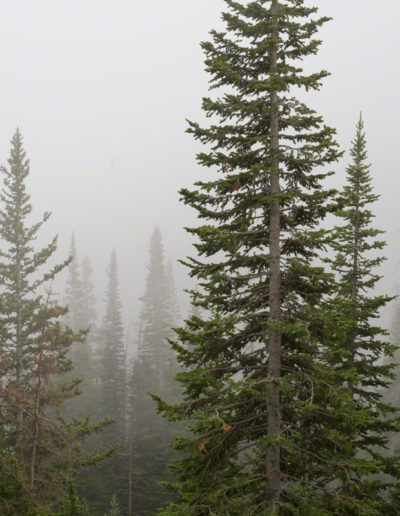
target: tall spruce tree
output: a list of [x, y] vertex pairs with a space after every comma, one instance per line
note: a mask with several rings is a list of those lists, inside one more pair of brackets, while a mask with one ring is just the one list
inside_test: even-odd
[[117, 499], [115, 495], [113, 495], [113, 496], [110, 503], [110, 509], [106, 516], [121, 516], [122, 513], [121, 513]]
[[124, 336], [124, 331], [122, 319], [122, 308], [119, 291], [118, 268], [116, 252], [113, 250], [107, 270], [107, 284], [105, 294], [105, 312], [100, 330], [98, 334], [98, 394], [98, 415], [102, 417], [110, 417], [114, 419], [114, 423], [102, 433], [100, 441], [102, 445], [115, 450], [112, 458], [97, 469], [96, 473], [90, 472], [82, 478], [82, 493], [88, 501], [91, 510], [96, 514], [105, 514], [109, 507], [110, 500], [114, 494], [120, 506], [126, 507], [126, 449], [126, 418], [125, 414], [126, 406], [126, 386]]
[[96, 311], [96, 302], [92, 277], [93, 271], [89, 258], [86, 255], [81, 264], [79, 262], [74, 234], [71, 239], [70, 255], [71, 259], [68, 269], [68, 275], [66, 289], [66, 300], [69, 308], [68, 317], [68, 323], [71, 328], [85, 328], [90, 329], [90, 340], [93, 340], [94, 332], [96, 325], [97, 314]]
[[68, 423], [59, 413], [64, 402], [77, 394], [78, 381], [62, 381], [63, 375], [71, 370], [71, 364], [68, 355], [72, 343], [83, 339], [84, 333], [75, 333], [61, 321], [68, 309], [58, 305], [51, 290], [51, 282], [69, 261], [49, 269], [47, 263], [57, 249], [57, 238], [46, 247], [36, 251], [34, 243], [43, 224], [50, 217], [47, 212], [41, 221], [35, 224], [29, 222], [32, 209], [29, 195], [26, 190], [26, 180], [29, 174], [29, 162], [24, 151], [21, 133], [17, 129], [11, 141], [11, 152], [7, 167], [3, 167], [4, 183], [1, 195], [0, 224], [1, 249], [0, 256], [0, 294], [1, 370], [0, 393], [1, 400], [0, 427], [0, 510], [1, 514], [36, 515], [48, 514], [62, 498], [66, 473], [74, 473], [86, 460], [81, 448], [81, 439], [93, 430], [99, 429], [101, 425], [91, 425], [88, 421]]
[[174, 429], [169, 427], [163, 418], [157, 414], [155, 404], [149, 393], [164, 396], [172, 402], [178, 399], [178, 390], [174, 379], [177, 369], [175, 356], [167, 339], [172, 335], [171, 331], [176, 315], [176, 302], [174, 298], [172, 270], [167, 271], [160, 229], [155, 227], [150, 244], [150, 255], [145, 294], [142, 299], [143, 305], [140, 320], [138, 354], [133, 363], [129, 383], [130, 454], [132, 467], [129, 475], [131, 482], [132, 514], [138, 515], [153, 514], [169, 499], [168, 493], [160, 483], [169, 479], [168, 465], [173, 455], [171, 448], [173, 440], [172, 433]]
[[335, 289], [333, 278], [318, 262], [330, 238], [319, 223], [335, 207], [331, 200], [333, 192], [323, 188], [326, 166], [336, 161], [339, 156], [333, 130], [323, 124], [322, 118], [294, 96], [299, 89], [318, 90], [327, 72], [305, 73], [300, 60], [317, 52], [320, 43], [315, 34], [328, 18], [317, 18], [317, 10], [301, 0], [256, 0], [249, 2], [226, 0], [225, 30], [212, 32], [212, 41], [203, 43], [212, 89], [225, 88], [220, 97], [203, 99], [204, 112], [218, 121], [205, 128], [192, 122], [188, 131], [209, 148], [197, 156], [201, 166], [218, 170], [218, 177], [196, 183], [196, 190], [181, 190], [183, 201], [194, 208], [205, 224], [188, 230], [199, 239], [195, 246], [200, 256], [187, 261], [192, 276], [200, 279], [202, 306], [210, 317], [194, 318], [178, 332], [177, 353], [185, 371], [179, 374], [186, 398], [179, 406], [159, 405], [170, 419], [187, 420], [194, 436], [177, 440], [177, 449], [185, 455], [173, 466], [178, 482], [173, 488], [179, 496], [163, 514], [356, 514], [359, 501], [357, 496], [337, 487], [336, 478], [357, 469], [358, 459], [347, 452], [355, 435], [340, 422], [352, 419], [358, 408], [331, 361], [341, 326], [329, 308]]
[[66, 301], [69, 309], [67, 318], [69, 326], [74, 329], [84, 327], [82, 323], [82, 310], [83, 306], [82, 293], [81, 274], [79, 264], [78, 255], [76, 247], [75, 237], [73, 234], [71, 238], [70, 253], [71, 261], [68, 267], [68, 276], [66, 288]]
[[153, 232], [150, 245], [150, 260], [148, 268], [148, 273], [141, 317], [141, 330], [139, 355], [143, 361], [147, 361], [154, 373], [153, 386], [159, 393], [163, 389], [165, 382], [165, 374], [168, 374], [168, 367], [175, 357], [166, 340], [171, 334], [175, 309], [171, 288], [174, 279], [169, 277], [167, 273], [160, 229], [156, 227]]
[[96, 306], [96, 300], [94, 292], [93, 273], [93, 269], [89, 258], [85, 256], [82, 262], [81, 269], [81, 274], [82, 306], [83, 327], [89, 329], [88, 339], [87, 340], [89, 344], [93, 343], [95, 339], [97, 315]]
[[337, 278], [338, 290], [334, 301], [338, 314], [345, 314], [342, 323], [344, 340], [333, 357], [335, 365], [341, 372], [356, 406], [350, 422], [346, 422], [354, 436], [349, 453], [359, 457], [359, 467], [353, 470], [351, 475], [341, 476], [341, 482], [348, 492], [352, 491], [358, 498], [366, 503], [364, 510], [371, 514], [396, 514], [398, 509], [387, 504], [387, 492], [390, 483], [372, 481], [368, 475], [380, 473], [397, 474], [398, 460], [397, 456], [387, 457], [388, 432], [400, 431], [398, 419], [393, 418], [394, 407], [384, 401], [383, 391], [392, 379], [390, 359], [395, 351], [388, 338], [388, 332], [379, 325], [380, 310], [386, 307], [391, 298], [385, 295], [375, 295], [374, 290], [380, 278], [378, 270], [385, 258], [383, 251], [386, 243], [379, 238], [383, 232], [373, 226], [374, 215], [372, 209], [379, 197], [373, 189], [363, 120], [360, 116], [351, 150], [352, 161], [347, 169], [345, 186], [340, 196], [341, 210], [337, 213], [343, 223], [335, 228], [333, 245], [336, 255], [332, 263]]
[[73, 400], [67, 404], [70, 416], [81, 418], [87, 415], [99, 415], [95, 412], [97, 403], [95, 383], [96, 379], [96, 372], [93, 349], [96, 311], [91, 277], [92, 271], [89, 260], [85, 258], [81, 266], [79, 262], [74, 234], [71, 239], [70, 257], [71, 261], [68, 267], [68, 275], [66, 287], [66, 300], [68, 307], [68, 312], [66, 318], [68, 325], [75, 331], [82, 328], [87, 331], [85, 341], [73, 344], [71, 351], [71, 357], [74, 368], [74, 375], [80, 378], [82, 394], [78, 400]]
[[123, 439], [124, 431], [125, 379], [125, 361], [124, 332], [122, 318], [122, 308], [119, 291], [117, 256], [114, 250], [111, 255], [110, 263], [107, 271], [108, 281], [106, 289], [106, 304], [101, 333], [101, 366], [100, 378], [102, 397], [102, 409], [104, 413], [116, 418], [117, 422], [112, 428], [115, 439], [120, 442]]
[[166, 271], [167, 281], [167, 285], [169, 297], [170, 312], [172, 319], [172, 325], [173, 327], [179, 324], [181, 319], [180, 307], [179, 305], [176, 288], [175, 280], [174, 267], [171, 258], [167, 259]]

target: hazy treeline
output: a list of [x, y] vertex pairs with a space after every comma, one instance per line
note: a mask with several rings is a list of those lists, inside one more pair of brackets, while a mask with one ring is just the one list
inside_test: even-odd
[[[104, 316], [98, 318], [90, 258], [80, 260], [74, 237], [68, 261], [50, 268], [47, 264], [57, 247], [57, 237], [44, 249], [35, 249], [37, 233], [50, 215], [46, 213], [40, 223], [28, 225], [32, 209], [26, 187], [29, 168], [21, 134], [18, 129], [12, 140], [8, 167], [3, 169], [4, 177], [0, 231], [3, 240], [1, 270], [2, 284], [0, 316], [2, 332], [1, 363], [1, 478], [0, 505], [2, 514], [77, 514], [85, 514], [90, 510], [103, 515], [112, 507], [122, 507], [123, 513], [138, 514], [152, 513], [169, 498], [160, 481], [169, 479], [167, 466], [171, 461], [174, 426], [156, 414], [155, 403], [148, 394], [162, 395], [173, 402], [178, 400], [179, 388], [173, 380], [178, 369], [175, 356], [167, 341], [180, 318], [171, 264], [165, 257], [160, 230], [156, 227], [150, 240], [146, 289], [141, 300], [142, 306], [133, 357], [128, 351], [120, 301], [117, 256], [113, 250], [106, 272], [107, 284], [104, 296]], [[52, 286], [55, 279], [64, 269], [67, 279], [63, 295], [56, 294]]]
[[146, 290], [140, 301], [142, 306], [135, 338], [135, 352], [131, 358], [121, 315], [122, 309], [119, 293], [118, 267], [116, 252], [112, 252], [107, 270], [107, 285], [104, 297], [105, 303], [105, 315], [99, 322], [96, 317], [96, 305], [90, 265], [88, 258], [79, 261], [74, 239], [71, 246], [72, 261], [69, 267], [66, 292], [66, 299], [69, 309], [66, 320], [71, 328], [91, 328], [84, 344], [79, 343], [72, 345], [71, 354], [75, 366], [74, 373], [84, 380], [81, 385], [82, 394], [79, 399], [70, 403], [67, 412], [70, 417], [84, 418], [89, 416], [95, 419], [106, 416], [114, 418], [115, 422], [97, 437], [90, 440], [87, 445], [90, 449], [100, 447], [107, 449], [116, 447], [110, 459], [94, 470], [90, 468], [79, 477], [80, 491], [95, 514], [104, 514], [114, 495], [120, 507], [132, 514], [143, 514], [154, 511], [169, 497], [160, 482], [169, 478], [167, 467], [172, 458], [173, 429], [161, 416], [156, 415], [155, 404], [148, 393], [166, 396], [172, 402], [178, 400], [178, 387], [174, 380], [177, 369], [176, 359], [166, 339], [172, 336], [172, 329], [179, 321], [180, 316], [174, 284], [172, 268], [165, 258], [160, 230], [155, 228], [150, 243]]

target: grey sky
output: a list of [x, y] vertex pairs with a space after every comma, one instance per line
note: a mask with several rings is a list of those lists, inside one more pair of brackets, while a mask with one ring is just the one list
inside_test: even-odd
[[[193, 213], [179, 204], [177, 190], [192, 183], [202, 173], [195, 163], [194, 155], [198, 147], [185, 132], [185, 118], [202, 119], [200, 103], [208, 88], [199, 42], [206, 38], [209, 30], [220, 26], [220, 13], [225, 2], [218, 0], [3, 0], [0, 5], [0, 53], [1, 71], [0, 162], [5, 162], [15, 125], [20, 125], [31, 162], [30, 186], [36, 214], [51, 209], [53, 215], [45, 234], [60, 233], [60, 250], [67, 253], [71, 232], [75, 231], [79, 252], [90, 256], [100, 279], [112, 247], [116, 248], [121, 266], [122, 294], [127, 312], [136, 313], [135, 305], [143, 290], [148, 242], [153, 225], [159, 223], [165, 237], [167, 251], [176, 259], [190, 252], [189, 240], [182, 228], [193, 221]], [[398, 27], [400, 3], [389, 0], [323, 0], [320, 11], [335, 18], [320, 34], [324, 42], [320, 55], [307, 66], [323, 67], [333, 73], [321, 93], [310, 96], [310, 103], [337, 129], [340, 143], [347, 149], [360, 109], [364, 112], [376, 187], [382, 198], [377, 207], [377, 224], [388, 232], [390, 262], [385, 266], [386, 278], [379, 288], [393, 288], [400, 276], [399, 157], [398, 142], [400, 74], [399, 67], [400, 38]], [[337, 186], [342, 181], [344, 168], [342, 164], [338, 169]]]

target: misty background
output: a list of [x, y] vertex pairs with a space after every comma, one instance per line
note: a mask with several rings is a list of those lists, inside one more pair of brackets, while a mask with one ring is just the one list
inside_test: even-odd
[[[187, 303], [180, 291], [188, 284], [185, 269], [175, 262], [191, 253], [191, 242], [183, 227], [195, 223], [195, 214], [179, 202], [178, 190], [193, 183], [204, 174], [194, 160], [200, 146], [185, 134], [186, 118], [202, 121], [201, 97], [207, 94], [207, 78], [199, 42], [208, 38], [209, 29], [221, 27], [220, 14], [224, 7], [223, 0], [67, 0], [13, 0], [0, 3], [1, 72], [0, 163], [5, 163], [9, 152], [9, 141], [18, 124], [25, 139], [25, 147], [31, 162], [29, 186], [36, 218], [49, 209], [53, 215], [43, 229], [41, 239], [44, 243], [56, 233], [60, 235], [58, 259], [68, 256], [71, 236], [74, 231], [80, 259], [85, 255], [91, 257], [98, 300], [103, 298], [106, 268], [112, 248], [117, 251], [120, 269], [120, 285], [126, 326], [136, 319], [140, 309], [139, 297], [144, 293], [149, 240], [155, 223], [161, 227], [167, 254], [174, 262], [182, 312], [186, 315]], [[400, 47], [398, 28], [400, 5], [392, 0], [323, 0], [320, 13], [334, 18], [321, 32], [323, 44], [319, 55], [308, 62], [306, 67], [323, 68], [332, 73], [321, 92], [308, 96], [308, 103], [325, 117], [327, 123], [337, 128], [342, 149], [348, 151], [360, 109], [366, 122], [369, 154], [376, 192], [382, 196], [376, 207], [376, 226], [386, 231], [388, 260], [382, 271], [385, 277], [379, 285], [380, 292], [395, 293], [400, 280], [399, 153], [400, 72], [397, 64]], [[348, 153], [336, 167], [335, 186], [342, 186]], [[390, 321], [390, 313], [385, 313], [384, 322]]]

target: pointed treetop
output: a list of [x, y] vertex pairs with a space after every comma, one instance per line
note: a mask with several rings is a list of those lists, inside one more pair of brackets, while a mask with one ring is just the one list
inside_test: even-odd
[[70, 247], [70, 255], [73, 260], [75, 260], [77, 256], [76, 242], [74, 233], [73, 232], [71, 236]]

